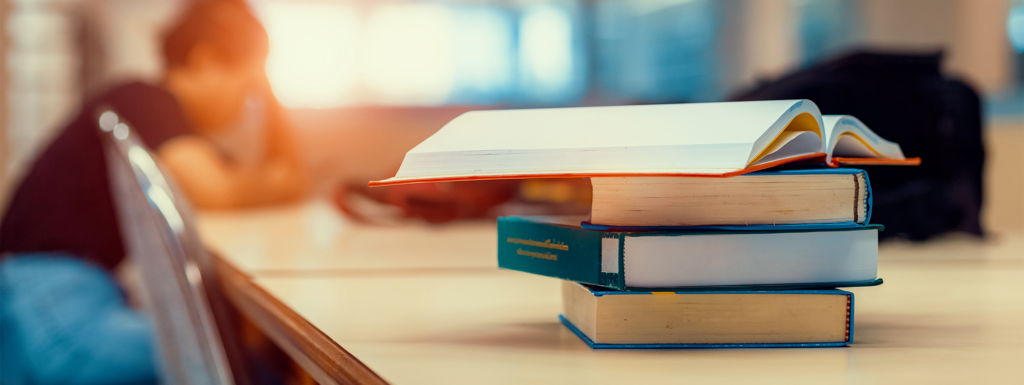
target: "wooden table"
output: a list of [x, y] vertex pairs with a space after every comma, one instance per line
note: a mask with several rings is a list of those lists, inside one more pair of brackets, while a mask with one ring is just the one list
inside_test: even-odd
[[847, 348], [696, 350], [592, 350], [557, 322], [560, 306], [558, 280], [496, 269], [494, 224], [481, 222], [442, 226], [365, 227], [346, 222], [326, 202], [315, 201], [293, 206], [228, 213], [203, 213], [200, 217], [201, 232], [209, 246], [220, 256], [222, 280], [229, 299], [318, 381], [324, 383], [462, 384], [543, 383], [572, 384], [675, 383], [698, 381], [758, 383], [1019, 383], [1024, 381], [1024, 232], [1002, 233], [988, 241], [954, 237], [923, 244], [887, 243], [881, 246], [879, 275], [887, 282], [880, 287], [856, 288], [855, 343]]

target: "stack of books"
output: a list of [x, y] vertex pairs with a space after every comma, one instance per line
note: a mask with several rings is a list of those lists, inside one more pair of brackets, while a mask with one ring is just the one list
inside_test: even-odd
[[869, 225], [871, 188], [865, 171], [850, 169], [807, 169], [754, 173], [730, 178], [592, 177], [593, 203], [590, 221], [560, 217], [503, 217], [498, 219], [499, 267], [564, 279], [562, 322], [593, 347], [614, 347], [837, 346], [852, 342], [854, 296], [835, 287], [880, 285], [877, 275], [877, 225]]
[[871, 224], [872, 192], [867, 172], [845, 166], [861, 164], [915, 165], [919, 160], [905, 158], [898, 145], [881, 139], [853, 116], [823, 116], [810, 100], [471, 112], [456, 119], [408, 153], [396, 177], [370, 185], [485, 179], [572, 176], [590, 178], [594, 190], [590, 218], [527, 216], [498, 218], [498, 267], [563, 279], [563, 324], [593, 348], [778, 347], [846, 345], [852, 342], [854, 327], [854, 294], [836, 288], [882, 284], [877, 275], [877, 238], [882, 226]]

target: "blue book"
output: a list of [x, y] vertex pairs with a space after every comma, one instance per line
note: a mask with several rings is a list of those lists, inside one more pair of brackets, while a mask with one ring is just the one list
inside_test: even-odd
[[590, 219], [581, 223], [584, 228], [599, 230], [629, 231], [646, 230], [690, 230], [709, 229], [732, 230], [810, 229], [862, 227], [871, 222], [872, 192], [867, 173], [862, 170], [847, 168], [807, 168], [772, 171], [764, 171], [728, 178], [613, 177], [592, 177], [593, 197]]
[[649, 290], [653, 288], [670, 288], [708, 290], [828, 288], [877, 285], [882, 282], [877, 277], [877, 240], [879, 225], [860, 226], [856, 228], [743, 231], [600, 231], [581, 228], [578, 217], [502, 217], [498, 219], [498, 267], [621, 290]]
[[726, 291], [662, 291], [634, 292], [610, 291], [571, 282], [563, 282], [564, 314], [560, 316], [561, 322], [593, 349], [676, 348], [754, 348], [777, 347], [829, 347], [849, 345], [853, 341], [854, 323], [854, 297], [852, 293], [840, 290]]

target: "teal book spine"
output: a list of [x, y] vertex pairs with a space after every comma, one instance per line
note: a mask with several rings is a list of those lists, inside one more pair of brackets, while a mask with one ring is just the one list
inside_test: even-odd
[[498, 264], [500, 268], [509, 269], [611, 288], [623, 288], [618, 273], [602, 272], [601, 246], [603, 238], [614, 239], [617, 243], [622, 241], [621, 232], [609, 232], [589, 231], [578, 227], [558, 226], [531, 220], [525, 217], [500, 217], [498, 221]]
[[[682, 236], [689, 234], [735, 233], [726, 231], [680, 232], [644, 232], [600, 231], [581, 228], [578, 221], [555, 217], [512, 217], [498, 217], [498, 266], [502, 268], [551, 277], [619, 290], [632, 291], [650, 291], [652, 288], [634, 288], [625, 284], [624, 262], [625, 238], [663, 235]], [[842, 287], [873, 286], [882, 284], [881, 278], [866, 281], [770, 284], [731, 286], [672, 287], [676, 290], [765, 290], [816, 289]], [[852, 229], [842, 230], [819, 230], [822, 231], [857, 231]], [[761, 233], [777, 233], [785, 231], [761, 231]], [[870, 228], [881, 228], [877, 224]]]

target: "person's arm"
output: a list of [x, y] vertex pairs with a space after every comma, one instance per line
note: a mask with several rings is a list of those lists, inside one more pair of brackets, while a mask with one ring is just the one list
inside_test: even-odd
[[209, 141], [197, 136], [187, 135], [172, 139], [160, 146], [157, 151], [158, 155], [193, 204], [203, 208], [229, 208], [264, 204], [298, 199], [304, 195], [306, 183], [303, 173], [294, 159], [285, 159], [279, 156], [271, 157], [254, 167], [242, 167], [227, 161]]

